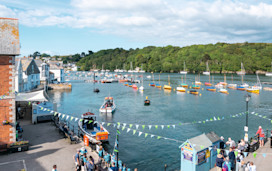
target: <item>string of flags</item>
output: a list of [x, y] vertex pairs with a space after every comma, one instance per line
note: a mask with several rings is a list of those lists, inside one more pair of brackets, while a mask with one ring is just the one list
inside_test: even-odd
[[268, 118], [266, 117], [268, 116], [262, 115], [258, 114], [260, 113], [251, 112], [251, 115], [261, 117], [259, 118], [265, 119], [270, 121], [272, 125], [272, 119]]
[[[5, 95], [0, 96], [0, 100], [4, 99], [7, 95], [8, 97], [8, 93], [3, 94]], [[16, 92], [14, 91], [16, 90], [10, 90], [7, 92], [12, 93]]]

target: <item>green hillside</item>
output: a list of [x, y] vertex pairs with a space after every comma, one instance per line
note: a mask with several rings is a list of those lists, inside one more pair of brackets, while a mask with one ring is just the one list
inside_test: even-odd
[[119, 69], [130, 69], [130, 62], [132, 62], [134, 68], [143, 66], [143, 69], [150, 72], [177, 72], [183, 69], [183, 63], [185, 60], [187, 70], [191, 72], [200, 72], [206, 69], [205, 61], [208, 61], [211, 72], [235, 72], [240, 70], [241, 62], [243, 62], [245, 68], [248, 73], [253, 73], [258, 70], [269, 71], [271, 67], [272, 55], [272, 44], [264, 43], [244, 43], [239, 43], [235, 44], [221, 43], [202, 45], [193, 45], [185, 47], [177, 47], [173, 46], [159, 47], [150, 46], [142, 48], [125, 50], [121, 48], [102, 50], [95, 53], [92, 53], [81, 59], [77, 64], [83, 70], [89, 70], [94, 67], [101, 69], [103, 64], [105, 69], [113, 70], [117, 67]]

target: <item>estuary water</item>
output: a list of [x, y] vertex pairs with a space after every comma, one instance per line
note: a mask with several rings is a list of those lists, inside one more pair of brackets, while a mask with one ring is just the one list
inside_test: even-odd
[[[139, 130], [144, 133], [140, 136], [131, 131], [127, 133], [127, 130], [120, 130], [119, 143], [119, 158], [130, 168], [138, 168], [138, 170], [163, 170], [166, 163], [171, 170], [180, 169], [180, 151], [179, 146], [183, 143], [147, 136], [145, 139], [145, 133], [157, 135], [181, 141], [185, 141], [195, 136], [213, 131], [220, 136], [224, 136], [226, 138], [231, 137], [236, 141], [244, 137], [244, 128], [246, 120], [246, 116], [231, 118], [218, 121], [208, 122], [199, 124], [177, 125], [180, 123], [184, 123], [204, 120], [216, 117], [225, 118], [232, 114], [240, 113], [246, 111], [245, 91], [234, 90], [228, 89], [229, 94], [222, 94], [218, 92], [210, 92], [206, 90], [204, 85], [202, 85], [200, 90], [201, 96], [197, 96], [186, 93], [177, 93], [176, 91], [166, 92], [163, 89], [147, 86], [152, 80], [145, 77], [151, 73], [144, 73], [144, 85], [145, 89], [143, 93], [126, 86], [120, 83], [102, 84], [98, 83], [94, 86], [100, 89], [100, 94], [93, 93], [94, 83], [72, 82], [72, 91], [49, 91], [50, 98], [58, 103], [58, 112], [78, 117], [82, 114], [88, 111], [95, 113], [99, 121], [115, 123], [119, 122], [129, 124], [140, 124]], [[272, 106], [272, 92], [266, 91], [260, 91], [260, 95], [252, 94], [249, 104], [249, 111], [258, 113], [271, 119]], [[271, 129], [271, 124], [269, 120], [249, 114], [249, 137], [254, 136], [260, 124], [265, 129]], [[99, 114], [99, 109], [107, 95], [114, 98], [117, 108], [116, 112], [111, 116], [103, 115]], [[170, 76], [170, 81], [173, 88], [176, 88], [181, 82], [181, 74], [174, 74], [160, 74], [160, 82], [162, 86], [168, 83], [168, 75]], [[113, 150], [116, 134], [116, 127], [105, 125], [110, 133], [109, 142], [106, 147], [109, 151]], [[256, 75], [246, 75], [243, 80], [250, 85], [256, 84]], [[197, 75], [187, 74], [186, 83], [190, 86], [194, 82]], [[176, 127], [152, 128], [149, 130], [147, 125], [161, 125], [176, 125]], [[224, 82], [224, 75], [214, 75], [214, 83]], [[200, 81], [204, 84], [209, 81], [209, 76], [200, 75]], [[241, 84], [241, 77], [235, 74], [233, 79], [233, 83]], [[261, 82], [272, 81], [272, 77], [259, 76]], [[144, 106], [144, 101], [147, 95], [151, 102], [151, 106]], [[154, 74], [155, 82], [159, 83], [159, 74]], [[227, 82], [232, 83], [231, 75], [227, 75]], [[142, 125], [146, 125], [143, 131]], [[131, 129], [136, 129], [134, 125]]]

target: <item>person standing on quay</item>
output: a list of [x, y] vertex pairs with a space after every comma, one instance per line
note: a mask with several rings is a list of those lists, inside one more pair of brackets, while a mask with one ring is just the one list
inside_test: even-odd
[[233, 148], [230, 148], [229, 151], [228, 157], [231, 164], [231, 170], [233, 171], [235, 167], [235, 161], [236, 163], [235, 157], [236, 159], [235, 154], [233, 150]]
[[57, 171], [57, 165], [53, 165], [53, 167], [52, 171]]
[[222, 171], [222, 165], [224, 162], [224, 160], [222, 154], [219, 153], [217, 156], [215, 166], [216, 164], [216, 171]]
[[256, 135], [259, 135], [259, 141], [260, 147], [263, 147], [264, 145], [264, 139], [265, 135], [263, 130], [261, 126], [259, 126], [259, 128], [257, 132], [256, 131]]

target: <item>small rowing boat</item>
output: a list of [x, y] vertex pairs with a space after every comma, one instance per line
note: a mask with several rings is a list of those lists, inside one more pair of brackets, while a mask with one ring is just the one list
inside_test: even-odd
[[133, 84], [132, 87], [134, 89], [138, 89], [137, 85], [135, 84]]
[[222, 88], [218, 91], [221, 93], [226, 94], [230, 94], [227, 92], [229, 91], [223, 88]]
[[208, 92], [209, 91], [216, 92], [216, 88], [212, 86], [206, 88]]
[[198, 85], [193, 85], [192, 88], [195, 89], [200, 89], [200, 86]]
[[200, 93], [198, 91], [194, 90], [190, 90], [189, 93], [194, 95], [198, 95]]
[[114, 102], [113, 97], [105, 97], [104, 103], [103, 104], [100, 108], [100, 110], [99, 108], [100, 113], [104, 113], [108, 114], [107, 113], [111, 114], [114, 113], [114, 112], [116, 108], [116, 106]]
[[163, 89], [167, 90], [171, 90], [172, 88], [170, 85], [170, 78], [168, 74], [168, 85], [164, 85]]
[[243, 86], [237, 86], [237, 90], [246, 91], [244, 90], [248, 89]]
[[178, 87], [176, 88], [177, 92], [186, 92], [186, 89], [185, 88], [180, 86], [181, 87]]
[[89, 140], [91, 143], [100, 144], [103, 142], [107, 142], [109, 133], [97, 120], [96, 122], [96, 116], [94, 113], [88, 112], [81, 115], [81, 118], [78, 122], [79, 130], [85, 135], [89, 138]]

